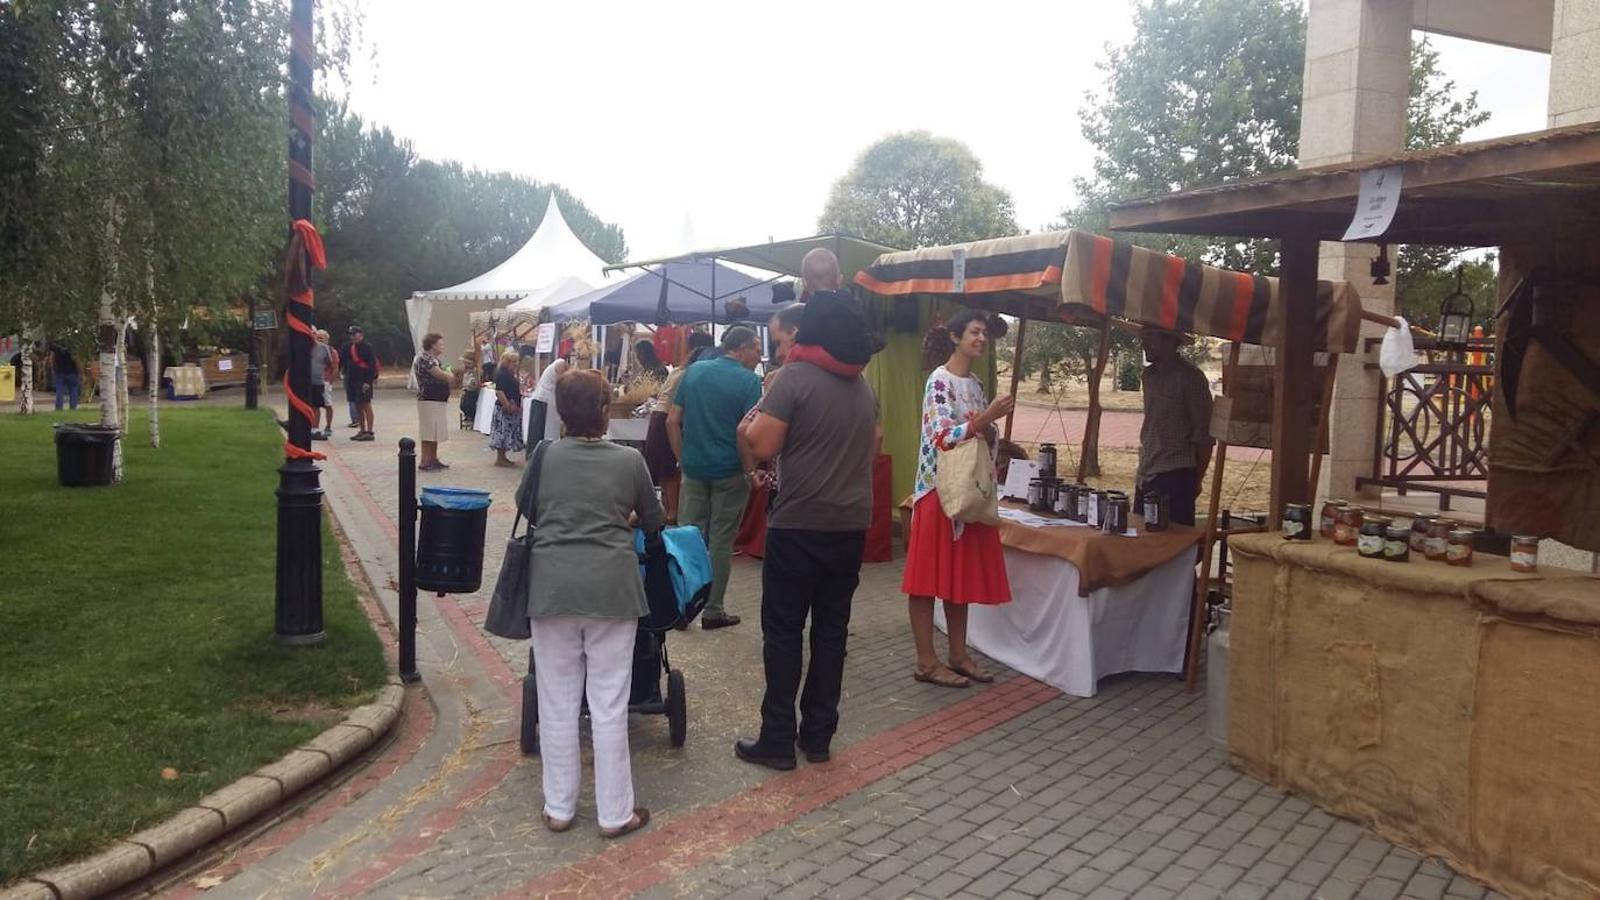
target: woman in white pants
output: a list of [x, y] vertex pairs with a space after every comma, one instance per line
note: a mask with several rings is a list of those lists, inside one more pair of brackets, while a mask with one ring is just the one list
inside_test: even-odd
[[649, 810], [635, 806], [628, 743], [628, 711], [637, 620], [648, 611], [633, 541], [633, 520], [647, 532], [661, 529], [664, 517], [642, 456], [635, 450], [605, 441], [612, 390], [600, 373], [585, 370], [562, 374], [555, 387], [555, 406], [568, 436], [546, 447], [539, 469], [537, 498], [529, 496], [530, 467], [517, 494], [518, 507], [535, 522], [529, 607], [538, 697], [545, 825], [554, 832], [567, 831], [575, 819], [580, 782], [579, 715], [582, 700], [587, 697], [593, 741], [597, 819], [603, 837], [621, 837], [648, 824]]

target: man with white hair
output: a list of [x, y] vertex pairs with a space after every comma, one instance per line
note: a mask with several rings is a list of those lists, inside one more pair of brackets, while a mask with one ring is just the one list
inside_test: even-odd
[[310, 436], [312, 440], [328, 440], [332, 437], [334, 413], [331, 397], [327, 386], [330, 373], [337, 374], [337, 354], [330, 345], [330, 335], [326, 330], [318, 329], [312, 349], [310, 363], [311, 393], [309, 405], [315, 410], [318, 418], [326, 417], [326, 427], [320, 431], [313, 428]]
[[840, 264], [835, 254], [827, 249], [818, 247], [810, 251], [803, 257], [801, 265], [802, 289], [801, 301], [805, 302], [813, 293], [827, 291], [837, 291], [841, 289], [843, 280]]

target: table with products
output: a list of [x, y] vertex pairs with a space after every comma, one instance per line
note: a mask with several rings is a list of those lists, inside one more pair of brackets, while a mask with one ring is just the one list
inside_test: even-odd
[[[1031, 514], [1020, 504], [1003, 503], [999, 528], [1013, 599], [1008, 605], [970, 607], [968, 643], [992, 659], [1074, 696], [1092, 697], [1101, 678], [1124, 672], [1182, 672], [1189, 611], [1194, 588], [1198, 529], [1175, 525], [1154, 533], [1145, 529], [1142, 517], [1131, 516], [1129, 531], [1116, 536], [1081, 523]], [[945, 629], [942, 605], [935, 604], [936, 625]]]
[[1479, 550], [1450, 564], [1413, 552], [1404, 560], [1375, 558], [1316, 534], [1304, 541], [1269, 532], [1230, 538], [1234, 564], [1229, 669], [1229, 757], [1241, 768], [1429, 856], [1436, 856], [1514, 896], [1591, 897], [1600, 888], [1600, 769], [1600, 578], [1518, 559], [1533, 572], [1513, 572], [1511, 559]]

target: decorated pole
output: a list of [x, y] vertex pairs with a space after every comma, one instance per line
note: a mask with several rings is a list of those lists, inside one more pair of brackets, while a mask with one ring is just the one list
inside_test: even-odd
[[290, 26], [290, 59], [288, 193], [290, 230], [284, 265], [285, 292], [284, 319], [289, 334], [289, 368], [283, 380], [288, 407], [285, 461], [279, 471], [275, 631], [278, 642], [299, 645], [321, 643], [326, 637], [323, 627], [320, 468], [316, 463], [325, 456], [311, 450], [311, 434], [317, 413], [309, 406], [311, 353], [315, 335], [314, 297], [309, 272], [326, 266], [321, 239], [310, 221], [314, 183], [311, 172], [314, 123], [311, 106], [313, 85], [313, 0], [292, 0]]

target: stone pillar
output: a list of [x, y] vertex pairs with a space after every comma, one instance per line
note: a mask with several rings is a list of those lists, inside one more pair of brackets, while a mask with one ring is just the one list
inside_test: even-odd
[[1548, 123], [1552, 128], [1600, 120], [1600, 3], [1595, 0], [1554, 0], [1554, 7], [1548, 111]]
[[[1299, 163], [1307, 167], [1385, 156], [1404, 149], [1413, 2], [1409, 0], [1311, 0], [1309, 7]], [[1376, 374], [1364, 370], [1362, 353], [1341, 359], [1333, 400], [1328, 461], [1324, 463], [1317, 496], [1356, 497], [1356, 477], [1372, 474], [1378, 382]], [[1371, 245], [1322, 243], [1319, 258], [1319, 278], [1348, 281], [1360, 292], [1365, 309], [1393, 313], [1394, 286], [1373, 286], [1368, 267], [1377, 250]], [[1362, 336], [1382, 334], [1380, 328], [1364, 324]], [[1398, 251], [1390, 247], [1392, 264]]]

